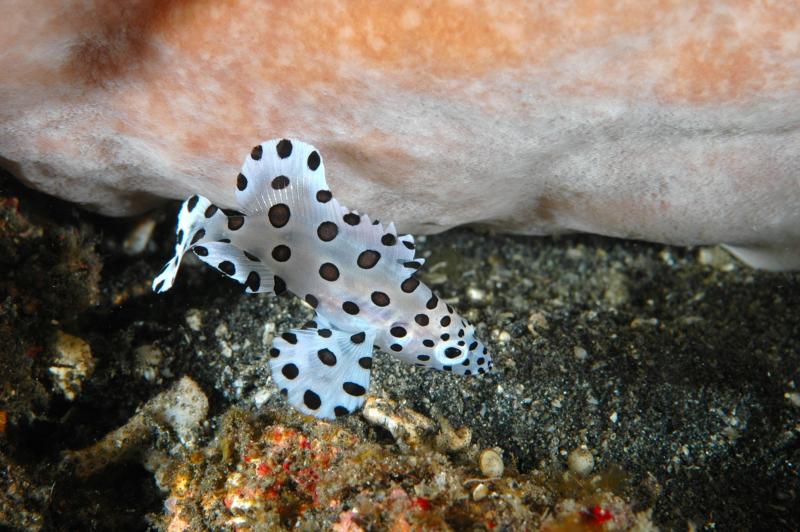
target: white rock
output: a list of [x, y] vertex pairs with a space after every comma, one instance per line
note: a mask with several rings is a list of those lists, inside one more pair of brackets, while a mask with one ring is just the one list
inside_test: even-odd
[[389, 431], [398, 442], [403, 442], [413, 445], [420, 443], [424, 434], [430, 434], [435, 430], [436, 426], [432, 420], [423, 415], [418, 413], [391, 400], [382, 398], [369, 397], [365, 403], [361, 415], [371, 424], [382, 427]]
[[486, 296], [486, 291], [478, 288], [472, 287], [467, 288], [467, 296], [471, 301], [476, 302], [481, 302], [485, 300]]
[[580, 346], [575, 346], [573, 349], [573, 353], [576, 359], [583, 361], [587, 359], [588, 355], [586, 349]]
[[579, 476], [588, 476], [592, 471], [594, 467], [594, 457], [590, 450], [586, 446], [582, 446], [571, 451], [568, 457], [568, 466], [570, 471]]
[[798, 407], [800, 407], [800, 393], [796, 392], [786, 392], [785, 396], [793, 406]]
[[504, 464], [500, 449], [493, 448], [482, 451], [479, 457], [479, 466], [483, 475], [488, 478], [498, 478], [502, 476], [504, 471]]
[[91, 349], [88, 343], [81, 338], [59, 331], [54, 345], [55, 355], [48, 370], [53, 377], [55, 383], [65, 398], [71, 401], [75, 399], [80, 392], [84, 381], [92, 375], [95, 365], [95, 361], [91, 353]]
[[66, 453], [67, 459], [75, 464], [77, 475], [86, 477], [108, 465], [140, 454], [152, 466], [153, 456], [145, 452], [158, 432], [166, 429], [175, 435], [181, 444], [190, 448], [194, 446], [196, 431], [199, 430], [208, 413], [208, 400], [200, 387], [190, 377], [184, 377], [168, 389], [158, 394], [146, 403], [122, 426], [110, 432], [94, 444], [84, 449]]
[[192, 330], [196, 332], [200, 332], [202, 325], [202, 312], [198, 309], [189, 309], [185, 315], [185, 321], [188, 327]]
[[148, 381], [152, 382], [157, 378], [160, 365], [163, 359], [163, 353], [159, 348], [153, 345], [144, 345], [137, 347], [134, 351], [134, 370], [136, 374]]
[[480, 483], [473, 489], [472, 494], [473, 500], [478, 501], [483, 500], [489, 494], [489, 490], [486, 484]]
[[156, 226], [155, 220], [151, 218], [144, 218], [131, 230], [123, 242], [123, 251], [127, 254], [132, 256], [140, 254], [144, 251], [152, 236], [153, 231]]

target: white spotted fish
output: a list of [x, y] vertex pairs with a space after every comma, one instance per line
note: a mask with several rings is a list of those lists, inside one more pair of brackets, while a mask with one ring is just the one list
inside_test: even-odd
[[365, 215], [346, 209], [333, 197], [326, 182], [323, 161], [314, 146], [293, 139], [275, 139], [254, 147], [236, 179], [236, 198], [241, 212], [220, 209], [204, 197], [194, 196], [185, 201], [179, 213], [175, 254], [153, 281], [154, 291], [161, 293], [172, 287], [183, 254], [190, 249], [203, 261], [243, 284], [248, 293], [292, 291], [317, 311], [314, 320], [275, 339], [269, 360], [274, 380], [293, 406], [305, 413], [322, 418], [332, 418], [352, 412], [362, 405], [369, 385], [373, 345], [406, 362], [465, 375], [484, 373], [493, 367], [487, 348], [474, 336], [474, 329], [414, 276], [425, 260], [415, 257], [413, 236], [397, 235], [393, 223], [385, 227]]

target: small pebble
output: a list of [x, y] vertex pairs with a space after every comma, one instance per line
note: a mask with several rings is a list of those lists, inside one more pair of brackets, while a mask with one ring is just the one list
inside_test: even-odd
[[123, 251], [130, 256], [138, 255], [144, 251], [152, 236], [153, 231], [156, 226], [156, 221], [150, 218], [146, 218], [142, 220], [132, 229], [123, 242]]
[[58, 331], [56, 341], [54, 345], [55, 355], [52, 361], [52, 365], [48, 368], [56, 385], [67, 400], [73, 401], [81, 391], [83, 382], [92, 375], [95, 365], [89, 344], [81, 338]]
[[479, 461], [480, 470], [485, 477], [492, 478], [498, 478], [503, 475], [504, 465], [501, 454], [496, 449], [486, 449], [480, 454]]
[[446, 419], [440, 417], [439, 421], [440, 425], [440, 429], [435, 439], [435, 443], [437, 448], [446, 452], [454, 452], [461, 451], [467, 448], [471, 442], [472, 433], [470, 428], [465, 426], [455, 430]]
[[134, 358], [135, 362], [134, 371], [141, 377], [150, 382], [154, 381], [158, 376], [159, 367], [163, 359], [163, 354], [159, 348], [153, 345], [142, 345], [134, 350]]
[[261, 339], [262, 345], [265, 349], [269, 349], [271, 347], [274, 336], [276, 329], [275, 323], [270, 322], [266, 322], [263, 327]]
[[486, 298], [486, 294], [485, 290], [473, 287], [467, 288], [467, 295], [469, 299], [473, 302], [482, 302]]
[[568, 457], [568, 466], [570, 471], [575, 474], [581, 476], [586, 476], [590, 474], [594, 467], [594, 458], [591, 452], [584, 445], [571, 451]]
[[628, 283], [628, 279], [623, 273], [616, 271], [612, 271], [607, 274], [605, 281], [606, 287], [603, 296], [604, 300], [613, 307], [619, 307], [625, 304], [629, 298], [629, 292], [627, 287]]
[[588, 355], [587, 351], [583, 347], [577, 346], [576, 345], [573, 349], [574, 357], [580, 361], [583, 361], [587, 359]]
[[473, 489], [472, 494], [473, 500], [479, 501], [485, 498], [489, 494], [489, 490], [485, 483], [480, 483]]
[[697, 253], [697, 259], [699, 263], [708, 266], [710, 266], [721, 271], [730, 271], [735, 269], [735, 264], [732, 259], [731, 256], [720, 247], [716, 246], [717, 247], [704, 247], [699, 249]]
[[549, 324], [544, 314], [540, 312], [537, 312], [530, 314], [528, 318], [527, 329], [534, 336], [538, 338], [539, 334], [536, 329], [538, 328], [547, 330], [549, 328]]
[[220, 323], [216, 328], [214, 332], [215, 337], [219, 339], [226, 338], [230, 335], [227, 325], [224, 323]]
[[202, 314], [200, 310], [196, 309], [190, 309], [185, 316], [185, 320], [188, 327], [192, 330], [196, 332], [200, 331], [202, 324]]
[[796, 392], [789, 392], [785, 394], [785, 396], [793, 406], [798, 407], [800, 407], [800, 393]]

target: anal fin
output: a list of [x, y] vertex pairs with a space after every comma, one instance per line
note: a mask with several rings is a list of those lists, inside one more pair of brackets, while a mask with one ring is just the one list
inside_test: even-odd
[[330, 328], [326, 322], [319, 317], [306, 328], [292, 330], [275, 339], [270, 354], [270, 363], [273, 379], [290, 404], [302, 412], [320, 418], [331, 419], [353, 412], [362, 406], [368, 389], [371, 369], [374, 332], [362, 332], [354, 334]]

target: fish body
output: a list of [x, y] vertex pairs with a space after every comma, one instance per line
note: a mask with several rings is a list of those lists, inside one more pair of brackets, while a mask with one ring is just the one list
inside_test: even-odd
[[273, 292], [280, 295], [288, 291], [304, 299], [317, 313], [312, 321], [275, 339], [269, 357], [273, 378], [292, 405], [305, 413], [328, 419], [352, 412], [363, 404], [368, 387], [374, 346], [409, 363], [464, 375], [481, 374], [493, 368], [487, 348], [475, 336], [475, 329], [415, 277], [425, 259], [416, 257], [413, 236], [398, 235], [392, 223], [387, 226], [340, 205], [326, 184], [323, 158], [313, 146], [294, 139], [274, 139], [253, 147], [236, 179], [236, 198], [240, 211], [222, 210], [201, 196], [192, 196], [180, 207], [175, 254], [152, 283], [155, 292], [164, 292], [172, 286], [182, 257], [190, 249], [204, 262], [245, 285], [246, 293]]

